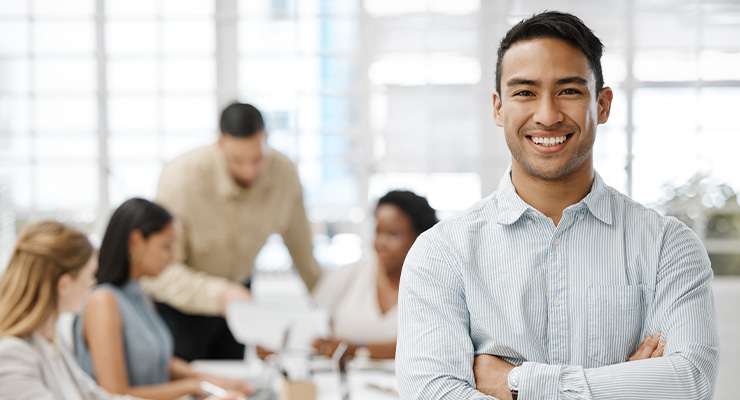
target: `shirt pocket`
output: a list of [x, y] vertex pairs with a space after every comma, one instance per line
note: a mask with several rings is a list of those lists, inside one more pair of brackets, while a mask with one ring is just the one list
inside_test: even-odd
[[612, 286], [588, 286], [588, 357], [599, 366], [610, 365], [625, 362], [632, 354], [638, 346], [644, 318], [644, 288], [639, 285], [616, 285]]

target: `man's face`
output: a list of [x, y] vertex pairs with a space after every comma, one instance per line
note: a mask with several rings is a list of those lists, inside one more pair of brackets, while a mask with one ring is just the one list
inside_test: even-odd
[[513, 159], [512, 168], [536, 178], [551, 180], [567, 177], [580, 172], [590, 173], [592, 166], [592, 152], [597, 125], [607, 121], [613, 94], [610, 88], [604, 88], [596, 97], [594, 75], [586, 57], [579, 49], [562, 40], [546, 38], [517, 42], [507, 50], [502, 59], [501, 94], [494, 93], [494, 118], [497, 125], [504, 128], [505, 137]]
[[218, 144], [225, 158], [229, 171], [237, 183], [244, 187], [251, 185], [260, 175], [264, 166], [265, 160], [269, 153], [269, 148], [266, 142], [266, 135], [263, 130], [254, 135], [249, 137], [237, 137], [226, 134], [221, 134]]

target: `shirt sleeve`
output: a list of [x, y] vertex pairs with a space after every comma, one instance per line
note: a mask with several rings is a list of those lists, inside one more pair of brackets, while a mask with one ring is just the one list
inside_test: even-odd
[[521, 384], [519, 396], [521, 400], [546, 398], [569, 399], [708, 399], [713, 397], [719, 359], [719, 342], [712, 290], [710, 285], [713, 275], [705, 249], [696, 235], [687, 227], [674, 219], [668, 219], [664, 233], [653, 302], [647, 316], [646, 325], [655, 327], [655, 331], [661, 331], [666, 344], [663, 357], [588, 369], [577, 366], [561, 366], [530, 362], [522, 364]]
[[[182, 230], [175, 244], [175, 250], [176, 258], [174, 263], [170, 265], [157, 277], [145, 277], [141, 279], [142, 287], [157, 301], [167, 303], [183, 312], [196, 314], [215, 315], [219, 314], [223, 293], [230, 280], [201, 271], [197, 271], [184, 262], [187, 251], [187, 238], [190, 231], [185, 218], [179, 218], [178, 222]], [[174, 171], [166, 166], [160, 178], [156, 198], [156, 202], [166, 208], [176, 217], [184, 215], [189, 211], [185, 202], [182, 178], [185, 174]]]
[[312, 236], [310, 226], [306, 215], [300, 183], [296, 181], [298, 186], [296, 195], [294, 199], [291, 211], [291, 216], [287, 228], [282, 234], [283, 240], [291, 255], [293, 261], [301, 277], [309, 291], [313, 290], [321, 275], [321, 269], [313, 254]]
[[410, 250], [403, 266], [399, 296], [399, 325], [396, 367], [400, 398], [418, 400], [441, 399], [494, 399], [475, 390], [475, 380], [473, 372], [474, 348], [470, 336], [470, 322], [461, 279], [454, 267], [442, 254], [432, 240], [429, 231], [420, 236]]
[[0, 345], [0, 399], [5, 400], [55, 400], [54, 394], [44, 383], [41, 376], [41, 372], [37, 364], [38, 362], [28, 349], [18, 345], [21, 340], [9, 340], [5, 339]]

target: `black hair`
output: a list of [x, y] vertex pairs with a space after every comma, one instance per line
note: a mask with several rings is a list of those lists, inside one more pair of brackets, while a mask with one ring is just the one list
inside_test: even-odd
[[400, 209], [403, 213], [409, 217], [416, 232], [420, 234], [433, 226], [438, 221], [435, 210], [429, 204], [427, 199], [410, 191], [402, 190], [394, 190], [389, 192], [379, 199], [376, 209], [382, 205], [387, 204], [395, 206]]
[[130, 275], [130, 256], [128, 248], [131, 232], [138, 229], [146, 239], [152, 234], [162, 231], [173, 220], [173, 216], [162, 206], [141, 198], [133, 198], [123, 202], [112, 215], [103, 238], [98, 257], [99, 263], [96, 277], [99, 283], [110, 283], [119, 287], [128, 282]]
[[519, 22], [510, 29], [501, 41], [497, 55], [496, 82], [496, 92], [501, 95], [502, 60], [506, 51], [517, 42], [534, 39], [549, 38], [562, 40], [581, 50], [588, 60], [595, 77], [596, 97], [601, 91], [604, 84], [601, 62], [604, 46], [597, 36], [577, 17], [571, 14], [554, 11], [547, 11], [532, 16]]
[[220, 119], [220, 130], [222, 134], [228, 134], [228, 135], [242, 138], [251, 137], [264, 130], [265, 124], [262, 116], [259, 110], [250, 104], [238, 103], [232, 103], [223, 110]]

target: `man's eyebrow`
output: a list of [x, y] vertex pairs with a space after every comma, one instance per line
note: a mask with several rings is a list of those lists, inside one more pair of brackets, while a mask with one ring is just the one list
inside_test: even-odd
[[579, 84], [587, 86], [588, 85], [588, 81], [581, 77], [575, 76], [573, 77], [563, 78], [556, 81], [556, 85], [565, 85], [575, 83], [575, 84]]
[[523, 85], [534, 86], [539, 86], [539, 81], [532, 80], [528, 79], [516, 78], [512, 78], [506, 82], [507, 86]]

